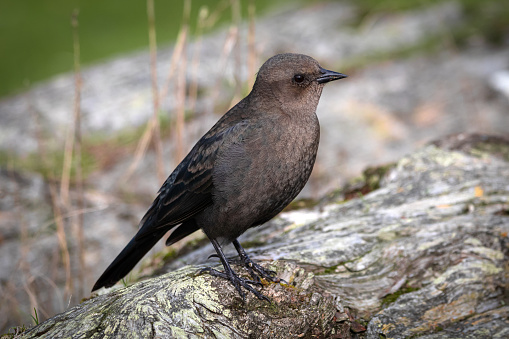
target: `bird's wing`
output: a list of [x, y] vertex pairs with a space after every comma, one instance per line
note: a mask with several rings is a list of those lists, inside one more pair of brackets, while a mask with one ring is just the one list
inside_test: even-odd
[[173, 227], [184, 222], [203, 210], [212, 203], [212, 190], [213, 186], [212, 173], [215, 161], [219, 151], [225, 142], [230, 143], [235, 141], [244, 129], [246, 123], [242, 121], [230, 127], [216, 133], [208, 133], [202, 138], [168, 178], [160, 189], [159, 194], [143, 218], [140, 223], [141, 227], [135, 238], [140, 239], [155, 233], [159, 233], [164, 229], [169, 230]]

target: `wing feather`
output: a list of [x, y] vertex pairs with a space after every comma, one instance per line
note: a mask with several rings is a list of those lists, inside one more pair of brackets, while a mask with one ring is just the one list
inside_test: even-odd
[[[191, 218], [212, 204], [212, 195], [213, 189], [212, 172], [218, 153], [225, 143], [236, 142], [247, 124], [244, 120], [218, 133], [208, 133], [202, 138], [168, 178], [160, 189], [159, 194], [143, 218], [140, 223], [141, 227], [137, 234], [135, 239], [141, 239], [163, 229], [169, 230]], [[213, 127], [222, 127], [217, 125]]]

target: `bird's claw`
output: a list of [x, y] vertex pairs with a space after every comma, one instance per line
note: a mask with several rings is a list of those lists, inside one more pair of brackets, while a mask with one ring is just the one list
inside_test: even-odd
[[[241, 260], [229, 258], [225, 259], [230, 265], [234, 264], [244, 266], [254, 281], [253, 283], [259, 284], [257, 285], [262, 285], [260, 277], [264, 278], [265, 280], [277, 283], [281, 281], [287, 283], [283, 280], [279, 279], [275, 277], [277, 273], [274, 271], [263, 268], [262, 266], [252, 261], [249, 257], [245, 256], [240, 259]], [[218, 254], [211, 254], [207, 259], [214, 258], [219, 258]]]
[[242, 258], [242, 262], [243, 266], [247, 269], [249, 273], [255, 280], [260, 281], [260, 277], [266, 280], [274, 283], [278, 283], [282, 282], [286, 283], [286, 281], [276, 277], [276, 272], [272, 270], [266, 269], [260, 265], [254, 262], [247, 256]]
[[210, 267], [206, 267], [198, 271], [196, 275], [200, 275], [206, 273], [207, 273], [213, 276], [222, 278], [230, 281], [239, 293], [245, 303], [245, 293], [242, 291], [241, 286], [248, 290], [261, 300], [265, 300], [270, 302], [270, 299], [259, 292], [250, 285], [255, 285], [262, 286], [261, 282], [249, 280], [242, 278], [238, 276], [233, 272], [230, 274], [218, 271]]

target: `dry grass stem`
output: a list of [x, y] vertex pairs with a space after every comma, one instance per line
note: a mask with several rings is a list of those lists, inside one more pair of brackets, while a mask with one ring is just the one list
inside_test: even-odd
[[[73, 31], [74, 69], [75, 87], [74, 110], [75, 152], [76, 165], [76, 177], [77, 209], [81, 211], [84, 207], [83, 175], [82, 166], [82, 143], [81, 120], [81, 99], [82, 81], [80, 67], [80, 47], [78, 27], [78, 10], [74, 10], [71, 20]], [[78, 213], [74, 219], [73, 224], [77, 242], [77, 250], [79, 267], [77, 269], [78, 291], [78, 299], [85, 295], [85, 283], [86, 271], [84, 245], [83, 222], [84, 214]]]
[[144, 132], [140, 140], [137, 145], [135, 152], [134, 159], [131, 163], [125, 174], [121, 180], [122, 182], [126, 182], [134, 173], [146, 152], [148, 148], [149, 143], [152, 138], [152, 130], [153, 132], [155, 122], [154, 119], [150, 119], [148, 122]]
[[[165, 85], [164, 85], [160, 95], [161, 99], [167, 97], [171, 81], [180, 62], [186, 44], [188, 32], [188, 26], [183, 24], [186, 22], [185, 17], [183, 23], [180, 29], [177, 37], [177, 41], [173, 51], [172, 56], [169, 63], [170, 65], [167, 76], [165, 81]], [[186, 3], [184, 3], [184, 14], [187, 10]]]
[[72, 163], [74, 144], [75, 129], [75, 123], [69, 125], [70, 126], [67, 132], [66, 138], [64, 146], [64, 158], [63, 163], [62, 174], [60, 182], [60, 197], [64, 206], [69, 206], [69, 192], [70, 182]]
[[37, 298], [36, 293], [32, 286], [34, 281], [35, 281], [35, 277], [34, 276], [30, 276], [24, 281], [23, 288], [29, 297], [30, 303], [30, 308], [28, 309], [32, 310], [36, 309], [40, 311], [46, 318], [50, 315], [45, 310], [39, 307], [39, 304]]
[[188, 96], [188, 102], [189, 110], [192, 114], [195, 111], [198, 91], [198, 67], [199, 67], [201, 51], [203, 30], [209, 14], [208, 8], [206, 6], [202, 6], [199, 12], [195, 35], [197, 37], [194, 43], [193, 55], [191, 63], [191, 77]]
[[69, 250], [68, 248], [66, 235], [64, 222], [62, 216], [62, 211], [58, 199], [56, 184], [53, 180], [49, 184], [50, 194], [52, 203], [54, 218], [57, 230], [57, 238], [61, 252], [61, 256], [65, 274], [65, 285], [64, 294], [65, 298], [71, 296], [73, 291], [73, 284], [71, 272], [71, 267]]
[[185, 113], [186, 93], [186, 85], [187, 81], [186, 77], [187, 61], [187, 51], [186, 47], [189, 28], [189, 21], [191, 5], [191, 0], [184, 0], [184, 7], [183, 20], [181, 28], [182, 35], [182, 49], [178, 71], [176, 98], [177, 105], [176, 110], [176, 122], [175, 126], [176, 136], [176, 145], [175, 160], [178, 164], [184, 156], [184, 149], [185, 147], [183, 138]]
[[154, 0], [147, 0], [147, 9], [149, 38], [150, 58], [151, 78], [153, 97], [153, 115], [152, 119], [153, 121], [151, 133], [152, 135], [152, 141], [155, 147], [156, 154], [157, 172], [158, 179], [161, 183], [164, 181], [165, 175], [163, 159], [162, 142], [160, 134], [160, 127], [158, 114], [160, 105], [158, 84], [157, 77], [157, 45], [155, 23], [155, 17]]
[[[158, 102], [167, 96], [171, 81], [175, 75], [177, 68], [184, 70], [186, 69], [182, 65], [182, 59], [185, 59], [185, 48], [188, 37], [188, 20], [190, 13], [191, 1], [184, 2], [184, 10], [183, 23], [178, 35], [177, 41], [170, 61], [170, 65], [164, 85], [159, 96]], [[135, 153], [134, 158], [124, 176], [122, 181], [127, 181], [133, 174], [147, 151], [149, 143], [152, 138], [155, 129], [159, 130], [158, 123], [154, 117], [148, 123], [146, 129], [137, 146]], [[220, 15], [230, 4], [230, 0], [223, 0], [212, 13], [204, 18], [202, 25], [203, 28], [212, 27], [219, 19]], [[220, 64], [223, 65], [220, 69], [224, 70], [226, 64], [227, 58], [230, 54], [233, 47], [231, 42], [234, 42], [237, 35], [236, 29], [231, 29], [224, 46]], [[182, 123], [177, 122], [177, 129], [177, 140], [182, 139], [183, 127]], [[176, 156], [180, 162], [183, 153], [183, 149], [184, 147], [182, 142], [182, 146], [177, 146]], [[184, 116], [182, 112], [182, 104], [177, 104], [177, 119]], [[215, 92], [212, 96], [213, 108], [215, 99], [219, 93], [216, 86]], [[185, 76], [180, 81], [180, 88], [186, 89], [185, 82], [183, 88], [182, 85], [185, 80]], [[147, 0], [148, 8], [153, 0]], [[179, 86], [179, 80], [177, 80], [177, 86]], [[177, 89], [177, 97], [180, 90]], [[155, 41], [155, 31], [153, 40]], [[195, 90], [197, 93], [197, 84]], [[185, 105], [183, 111], [185, 114]], [[178, 112], [180, 107], [180, 113]]]
[[[219, 67], [218, 67], [220, 74], [224, 74], [229, 56], [230, 56], [236, 40], [237, 38], [237, 31], [236, 27], [232, 26], [229, 31], [224, 43], [219, 62], [218, 61]], [[212, 103], [210, 109], [214, 110], [216, 103], [218, 97], [220, 92], [221, 87], [221, 83], [223, 79], [222, 77], [218, 77], [216, 84], [213, 88], [213, 91], [211, 97]]]
[[26, 221], [22, 212], [21, 197], [20, 188], [17, 181], [14, 177], [14, 172], [9, 171], [12, 177], [12, 182], [15, 183], [14, 198], [15, 213], [20, 225], [20, 257], [18, 265], [20, 270], [23, 274], [24, 278], [24, 282], [23, 287], [29, 298], [30, 306], [30, 310], [35, 308], [39, 309], [39, 304], [36, 296], [37, 292], [31, 283], [34, 280], [28, 259], [28, 255], [30, 250], [30, 242], [27, 222]]
[[242, 94], [241, 65], [241, 50], [240, 37], [241, 13], [241, 6], [239, 0], [231, 0], [231, 6], [233, 29], [234, 33], [233, 50], [234, 63], [233, 76], [235, 82], [234, 87], [234, 94], [230, 106], [231, 107], [237, 102], [241, 99]]
[[7, 323], [21, 323], [22, 321], [19, 310], [21, 309], [20, 301], [16, 298], [19, 287], [11, 281], [8, 281], [4, 284], [0, 284], [0, 294], [2, 302], [0, 305], [0, 314], [4, 314], [8, 316], [0, 317], [0, 328], [5, 328]]
[[219, 3], [218, 4], [214, 10], [210, 13], [205, 21], [204, 20], [203, 26], [207, 28], [213, 27], [219, 20], [220, 17], [223, 12], [231, 5], [230, 0], [224, 0]]
[[148, 122], [145, 130], [136, 147], [134, 158], [122, 179], [124, 183], [131, 177], [146, 153], [150, 142], [153, 138], [156, 151], [157, 161], [157, 172], [158, 180], [162, 183], [164, 180], [164, 165], [162, 159], [162, 143], [160, 133], [159, 114], [160, 101], [157, 78], [157, 45], [155, 25], [155, 12], [153, 0], [147, 0], [147, 8], [149, 39], [151, 74], [151, 78], [153, 97], [153, 114], [151, 118]]
[[256, 75], [257, 56], [255, 42], [255, 14], [256, 8], [254, 0], [250, 0], [248, 6], [248, 20], [249, 20], [247, 41], [248, 45], [248, 58], [247, 62], [248, 74], [248, 87], [249, 89], [253, 87]]

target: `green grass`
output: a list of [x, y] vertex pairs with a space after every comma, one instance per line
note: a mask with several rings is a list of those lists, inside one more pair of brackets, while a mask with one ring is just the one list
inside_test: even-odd
[[[79, 9], [79, 29], [82, 65], [87, 65], [118, 54], [148, 47], [148, 38], [146, 1], [120, 0], [97, 1], [59, 0], [44, 1], [38, 0], [1, 0], [0, 5], [0, 73], [2, 80], [0, 84], [0, 97], [20, 91], [32, 84], [56, 74], [72, 70], [73, 64], [73, 43], [71, 22], [71, 14], [75, 9]], [[170, 43], [176, 39], [182, 21], [183, 1], [169, 1], [155, 0], [156, 26], [158, 44]], [[227, 0], [192, 0], [190, 25], [192, 34], [195, 30], [198, 13], [201, 7], [207, 5], [210, 13]], [[256, 0], [257, 14], [264, 12], [274, 2], [267, 0]], [[231, 8], [227, 7], [222, 13], [217, 27], [231, 21]], [[247, 0], [241, 0], [242, 16], [247, 17]]]
[[39, 325], [39, 320], [37, 311], [35, 307], [34, 308], [34, 315], [31, 315], [31, 317], [35, 325], [35, 326]]

